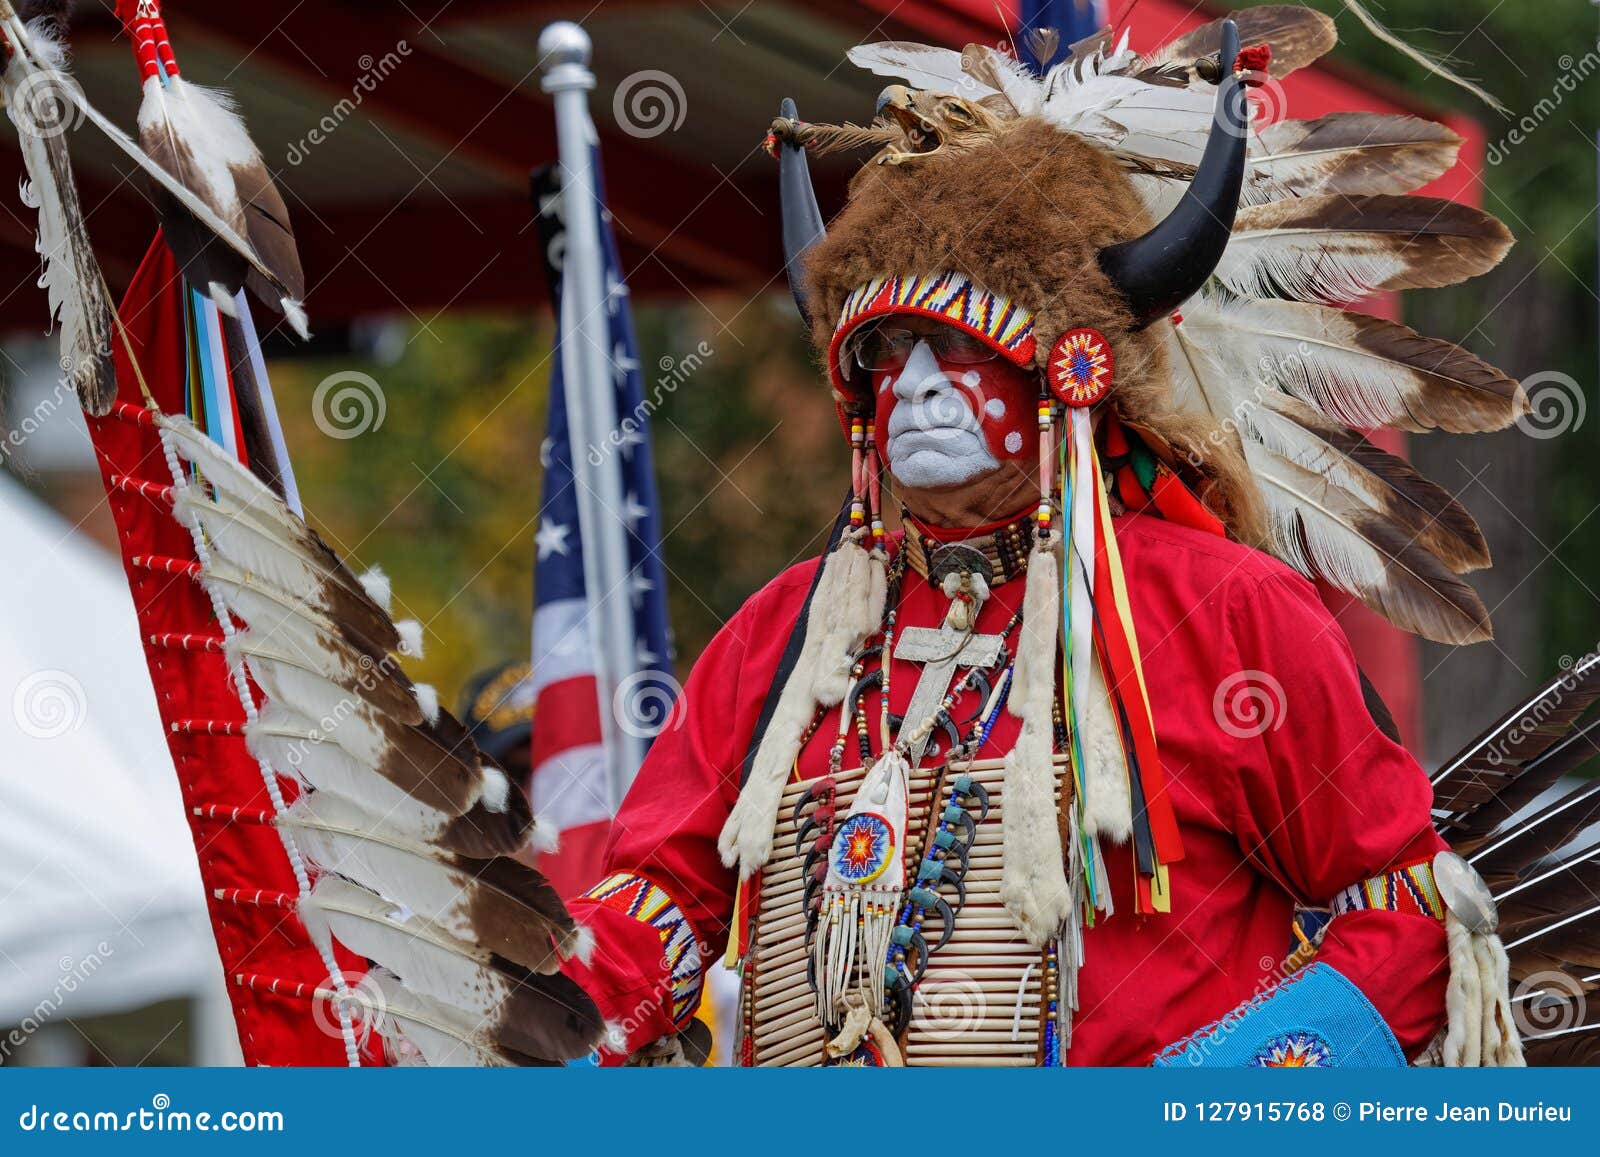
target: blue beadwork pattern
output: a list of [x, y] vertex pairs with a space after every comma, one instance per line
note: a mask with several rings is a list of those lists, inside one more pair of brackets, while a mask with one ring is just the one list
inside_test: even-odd
[[847, 882], [860, 885], [873, 881], [887, 869], [896, 850], [893, 829], [886, 819], [874, 813], [862, 812], [847, 819], [837, 830], [831, 850], [832, 867]]
[[[1405, 1067], [1407, 1061], [1394, 1035], [1367, 997], [1343, 975], [1325, 963], [1314, 963], [1240, 1005], [1219, 1020], [1163, 1050], [1152, 1062], [1156, 1067], [1317, 1067], [1382, 1068]], [[1280, 1064], [1262, 1058], [1282, 1057]]]

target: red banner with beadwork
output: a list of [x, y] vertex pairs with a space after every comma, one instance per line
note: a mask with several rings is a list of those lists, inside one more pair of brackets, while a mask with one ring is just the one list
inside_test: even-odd
[[[362, 1064], [383, 1063], [374, 1033], [369, 1040], [340, 1021], [332, 1003], [330, 969], [294, 913], [300, 887], [284, 844], [271, 823], [275, 808], [263, 769], [245, 747], [243, 703], [223, 655], [223, 636], [211, 601], [197, 581], [198, 564], [190, 532], [171, 516], [172, 473], [142, 393], [128, 348], [156, 405], [166, 412], [185, 412], [184, 280], [159, 234], [133, 279], [120, 310], [126, 338], [115, 343], [118, 399], [109, 415], [88, 422], [136, 611], [142, 643], [191, 829], [245, 1062], [251, 1065], [347, 1065], [356, 1051]], [[363, 974], [366, 962], [335, 945], [336, 964], [352, 985]], [[297, 786], [284, 777], [274, 776], [281, 799], [293, 801]]]

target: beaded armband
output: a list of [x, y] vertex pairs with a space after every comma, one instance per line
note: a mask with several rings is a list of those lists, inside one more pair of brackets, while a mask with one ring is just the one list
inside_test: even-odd
[[689, 920], [667, 892], [647, 878], [627, 873], [614, 873], [586, 892], [583, 898], [620, 912], [655, 929], [661, 938], [664, 964], [669, 972], [673, 1023], [681, 1029], [689, 1020], [700, 1003], [704, 972], [698, 941]]
[[1436, 886], [1430, 860], [1425, 860], [1351, 885], [1336, 895], [1330, 905], [1332, 915], [1337, 916], [1359, 910], [1377, 910], [1407, 912], [1443, 921], [1446, 912]]

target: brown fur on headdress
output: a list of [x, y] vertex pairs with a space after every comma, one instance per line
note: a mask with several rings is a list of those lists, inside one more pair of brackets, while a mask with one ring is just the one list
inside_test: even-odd
[[1142, 235], [1154, 224], [1119, 160], [1085, 139], [1037, 120], [1019, 121], [981, 145], [961, 151], [931, 155], [912, 165], [868, 165], [852, 180], [849, 202], [805, 260], [808, 297], [815, 303], [813, 337], [819, 349], [827, 348], [847, 294], [873, 278], [955, 271], [1035, 312], [1036, 362], [1042, 370], [1055, 339], [1070, 328], [1093, 327], [1109, 339], [1117, 361], [1112, 402], [1125, 421], [1165, 442], [1174, 455], [1199, 464], [1210, 483], [1205, 498], [1241, 540], [1257, 542], [1259, 525], [1254, 487], [1233, 441], [1210, 418], [1174, 409], [1163, 320], [1136, 331], [1132, 314], [1097, 262], [1101, 248]]

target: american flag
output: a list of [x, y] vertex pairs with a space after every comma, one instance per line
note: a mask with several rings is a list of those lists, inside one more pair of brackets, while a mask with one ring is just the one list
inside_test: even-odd
[[[600, 879], [601, 858], [610, 821], [620, 800], [609, 768], [600, 711], [614, 708], [600, 703], [596, 677], [597, 619], [586, 587], [575, 480], [558, 333], [549, 390], [549, 413], [540, 455], [543, 472], [536, 549], [531, 681], [535, 704], [532, 744], [531, 796], [538, 816], [561, 832], [560, 852], [542, 857], [540, 866], [564, 895], [575, 895]], [[605, 302], [609, 324], [611, 380], [618, 418], [632, 418], [610, 433], [606, 449], [619, 457], [624, 498], [623, 509], [614, 513], [626, 523], [629, 572], [625, 591], [597, 592], [601, 598], [627, 598], [632, 605], [634, 672], [617, 672], [619, 680], [631, 675], [633, 688], [647, 688], [645, 718], [622, 721], [636, 735], [663, 721], [677, 686], [671, 675], [672, 651], [659, 546], [659, 508], [635, 336], [609, 215], [601, 212], [600, 224]], [[539, 235], [556, 316], [561, 320], [562, 258], [565, 249], [558, 165], [535, 170], [532, 187]], [[604, 204], [597, 157], [595, 185]]]

